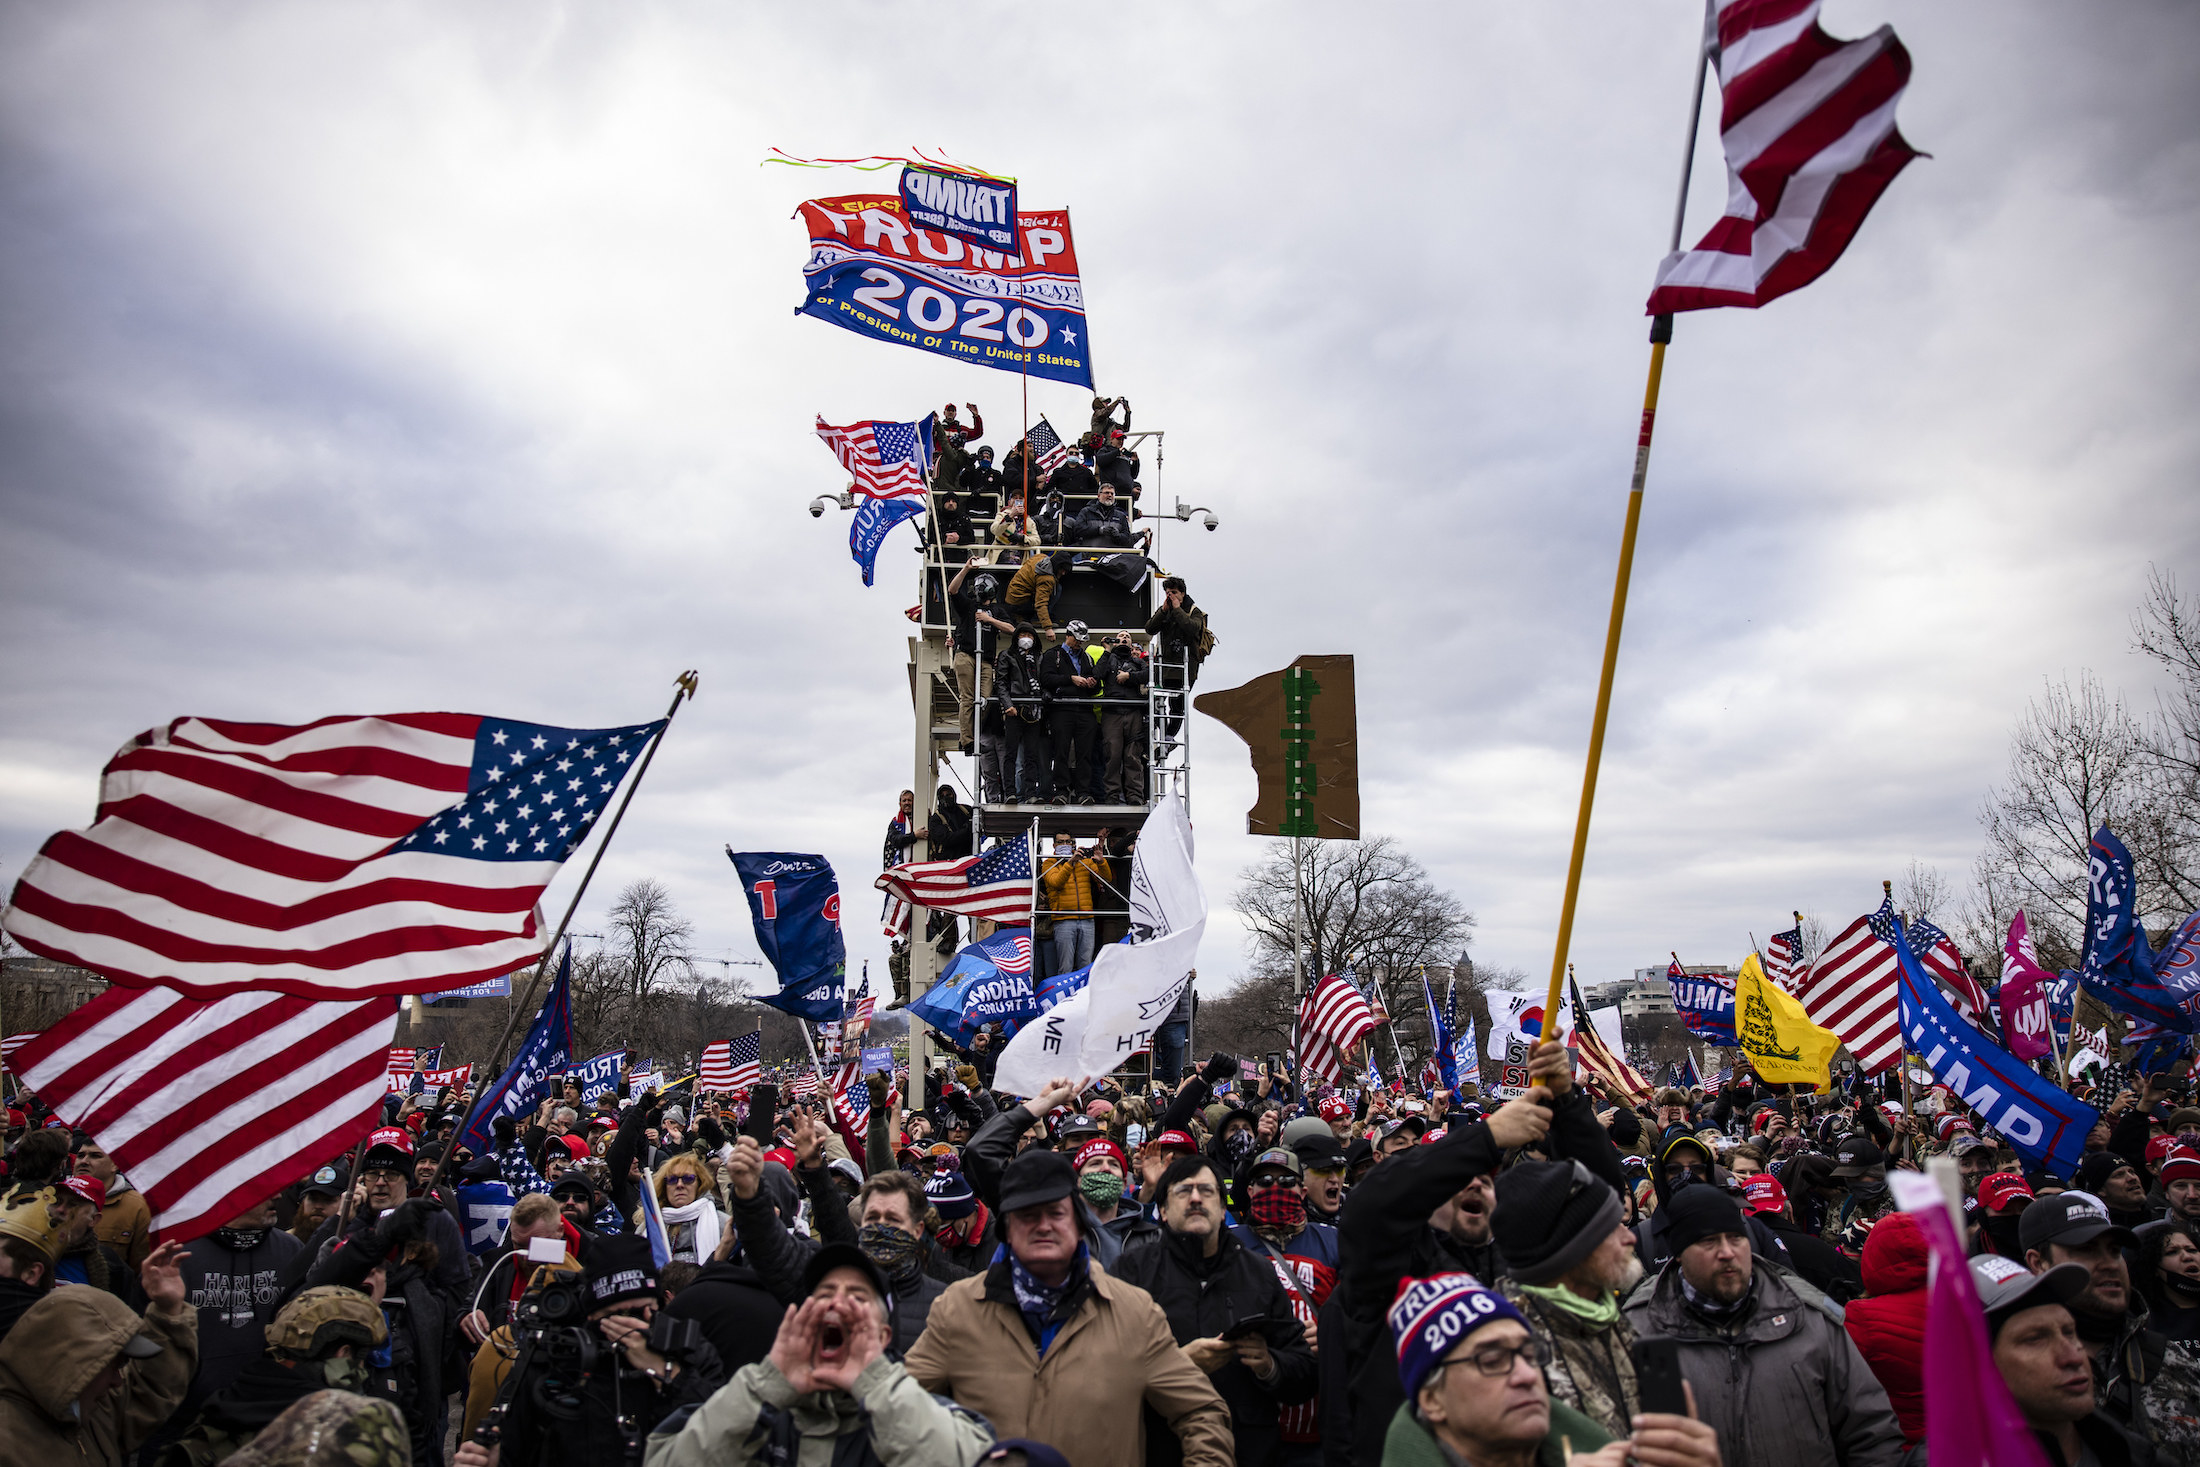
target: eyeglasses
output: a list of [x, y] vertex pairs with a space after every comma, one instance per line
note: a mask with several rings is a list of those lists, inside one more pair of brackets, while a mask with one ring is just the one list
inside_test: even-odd
[[673, 1187], [688, 1187], [692, 1188], [698, 1186], [698, 1179], [689, 1175], [677, 1175], [666, 1179], [666, 1186], [668, 1190]]
[[1465, 1355], [1439, 1362], [1435, 1370], [1440, 1371], [1453, 1364], [1470, 1364], [1481, 1376], [1494, 1378], [1509, 1375], [1519, 1359], [1526, 1359], [1539, 1370], [1548, 1364], [1552, 1356], [1549, 1345], [1531, 1336], [1516, 1345], [1510, 1346], [1492, 1344], [1477, 1349]]

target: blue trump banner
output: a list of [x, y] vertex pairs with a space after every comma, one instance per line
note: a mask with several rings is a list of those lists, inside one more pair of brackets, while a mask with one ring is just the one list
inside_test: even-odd
[[1014, 251], [1016, 244], [1017, 193], [1015, 181], [907, 163], [900, 176], [899, 189], [904, 211], [912, 224], [997, 250]]
[[735, 867], [748, 902], [758, 945], [780, 979], [780, 992], [758, 1000], [791, 1015], [816, 1022], [839, 1020], [843, 1006], [845, 950], [840, 924], [840, 900], [836, 878], [828, 862], [820, 855], [776, 852], [735, 852], [729, 846], [726, 853]]
[[1738, 1045], [1734, 1024], [1736, 1003], [1734, 980], [1718, 974], [1689, 974], [1675, 960], [1668, 968], [1667, 979], [1678, 1016], [1691, 1034], [1708, 1042], [1731, 1047]]
[[960, 949], [934, 985], [909, 1006], [917, 1018], [954, 1038], [957, 1044], [966, 1048], [980, 1026], [993, 1022], [1017, 1022], [1039, 1012], [1031, 977], [1033, 965], [1032, 939], [1025, 929], [1006, 929]]
[[1425, 967], [1421, 973], [1424, 991], [1424, 1002], [1428, 1012], [1432, 1031], [1432, 1040], [1440, 1082], [1446, 1090], [1456, 1091], [1459, 1084], [1459, 1072], [1456, 1054], [1446, 1016], [1440, 1012], [1434, 1002]]
[[1895, 923], [1895, 948], [1900, 966], [1901, 1021], [1906, 1049], [1922, 1056], [1932, 1073], [2017, 1150], [2029, 1168], [2043, 1168], [2067, 1179], [2082, 1157], [2086, 1137], [2100, 1117], [2096, 1110], [2036, 1073], [1961, 1017], [1911, 952], [1904, 927]]
[[799, 209], [811, 241], [804, 269], [805, 297], [796, 314], [807, 314], [859, 334], [978, 365], [1091, 387], [1093, 382], [1082, 290], [1069, 219], [1065, 209], [1017, 213], [1015, 253], [971, 245], [956, 236], [913, 223], [901, 198], [885, 195], [853, 195], [807, 201]]
[[614, 1050], [597, 1055], [570, 1068], [565, 1077], [567, 1081], [579, 1085], [583, 1103], [589, 1103], [615, 1092], [626, 1051]]
[[460, 1132], [460, 1141], [478, 1155], [493, 1151], [492, 1121], [500, 1115], [516, 1119], [533, 1109], [548, 1093], [548, 1076], [563, 1072], [569, 1064], [572, 1045], [570, 991], [572, 946], [568, 942], [555, 983], [536, 1019], [507, 1070], [480, 1095]]
[[[2152, 951], [2136, 910], [2137, 887], [2131, 856], [2123, 844], [2105, 825], [2091, 839], [2089, 855], [2087, 922], [2084, 953], [2078, 973], [2080, 986], [2108, 1007], [2180, 1035], [2194, 1032], [2194, 1001], [2200, 997], [2200, 974], [2188, 956], [2184, 962], [2161, 962]], [[2175, 958], [2179, 945], [2174, 938], [2165, 958]]]
[[503, 1244], [516, 1198], [510, 1186], [500, 1179], [465, 1183], [455, 1191], [460, 1213], [459, 1223], [468, 1253], [478, 1257], [493, 1253]]
[[853, 516], [849, 542], [852, 557], [861, 569], [864, 586], [870, 587], [874, 582], [876, 556], [888, 534], [897, 524], [920, 513], [923, 507], [921, 500], [910, 497], [883, 498], [865, 497]]

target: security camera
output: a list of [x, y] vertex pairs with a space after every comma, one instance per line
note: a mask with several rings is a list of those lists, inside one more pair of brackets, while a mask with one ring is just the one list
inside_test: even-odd
[[1206, 529], [1211, 532], [1217, 529], [1219, 522], [1216, 515], [1210, 512], [1204, 516], [1203, 522]]
[[821, 518], [827, 503], [826, 498], [820, 497], [813, 500], [809, 506], [809, 512], [813, 518]]

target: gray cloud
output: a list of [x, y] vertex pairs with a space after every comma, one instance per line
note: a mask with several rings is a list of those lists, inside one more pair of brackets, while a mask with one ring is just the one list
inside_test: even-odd
[[[878, 829], [909, 776], [904, 549], [866, 592], [845, 557], [845, 522], [801, 513], [840, 479], [808, 425], [974, 399], [1005, 444], [1020, 384], [798, 321], [799, 198], [873, 189], [877, 176], [756, 167], [766, 148], [857, 154], [923, 143], [1022, 176], [1028, 200], [1074, 210], [1103, 382], [1172, 434], [1157, 493], [1215, 506], [1222, 532], [1164, 530], [1161, 552], [1216, 615], [1218, 687], [1313, 650], [1358, 653], [1368, 826], [1397, 834], [1479, 913], [1484, 957], [1540, 970], [1554, 925], [1645, 364], [1641, 305], [1669, 218], [1694, 7], [1628, 8], [1128, 6], [1098, 14], [970, 4], [925, 17], [874, 4], [731, 16], [716, 7], [79, 7], [0, 19], [0, 573], [11, 621], [0, 706], [0, 862], [12, 873], [51, 829], [87, 818], [100, 760], [135, 730], [186, 712], [279, 719], [433, 706], [590, 724], [654, 715], [681, 666], [705, 670], [590, 904], [639, 873], [665, 878], [718, 955], [750, 948], [721, 844], [824, 851], [841, 870], [855, 955], [884, 957], [868, 923]], [[2189, 566], [2195, 537], [2191, 249], [2200, 179], [2188, 9], [1840, 2], [1825, 20], [1840, 35], [1892, 20], [1917, 56], [1904, 129], [1924, 149], [1826, 280], [1761, 312], [1685, 317], [1673, 348], [1576, 955], [1604, 978], [1663, 955], [1729, 959], [1793, 905], [1846, 917], [1912, 856], [1964, 869], [2010, 724], [2041, 678], [2083, 665], [2141, 691], [2123, 628], [2148, 561]], [[1205, 878], [1219, 901], [1254, 845], [1238, 832], [1253, 784], [1227, 734], [1203, 723], [1195, 801]], [[1691, 203], [1693, 235], [1724, 192], [1708, 135]], [[1073, 423], [1081, 393], [1037, 385], [1031, 408]], [[1233, 929], [1220, 920], [1203, 967], [1234, 971]]]

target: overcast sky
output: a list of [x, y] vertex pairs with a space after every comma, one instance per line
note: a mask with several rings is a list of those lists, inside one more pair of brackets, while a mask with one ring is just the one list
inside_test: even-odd
[[[1018, 380], [798, 319], [801, 198], [876, 190], [887, 176], [757, 166], [768, 147], [832, 156], [928, 147], [1021, 178], [1025, 205], [1072, 211], [1101, 386], [1169, 436], [1148, 497], [1213, 506], [1222, 529], [1164, 528], [1157, 555], [1209, 610], [1219, 643], [1202, 686], [1228, 687], [1310, 651], [1357, 654], [1365, 830], [1395, 835], [1478, 914], [1481, 962], [1548, 968], [1647, 357], [1642, 302], [1667, 238], [1699, 10], [1690, 0], [1522, 5], [814, 4], [19, 4], [0, 14], [0, 590], [9, 624], [0, 694], [0, 872], [9, 881], [49, 832], [89, 821], [100, 764], [123, 739], [181, 714], [275, 721], [439, 707], [584, 726], [657, 717], [681, 667], [703, 671], [584, 908], [581, 930], [637, 875], [668, 883], [712, 959], [755, 955], [723, 846], [824, 852], [841, 873], [852, 959], [884, 961], [869, 881], [913, 742], [903, 666], [915, 575], [902, 530], [869, 591], [847, 558], [845, 517], [804, 512], [844, 479], [810, 426], [976, 402], [1004, 448], [1019, 414]], [[2126, 629], [2151, 560], [2195, 581], [2200, 201], [2200, 19], [2187, 4], [1831, 0], [1824, 23], [1845, 38], [1891, 21], [1916, 59], [1901, 126], [1922, 150], [1828, 277], [1764, 310], [1683, 316], [1672, 351], [1575, 953], [1587, 982], [1664, 960], [1735, 961], [1797, 906], [1845, 922], [1913, 857], [1966, 874], [2012, 724], [2044, 680], [2089, 667], [2142, 703], [2152, 687]], [[1193, 805], [1202, 875], [1219, 909], [1250, 858], [1251, 773], [1228, 732], [1199, 720]], [[1723, 199], [1713, 100], [1698, 158], [1691, 239]], [[1241, 966], [1240, 928], [1219, 911], [1200, 963], [1209, 990]], [[1031, 410], [1079, 422], [1081, 391], [1035, 384]]]

